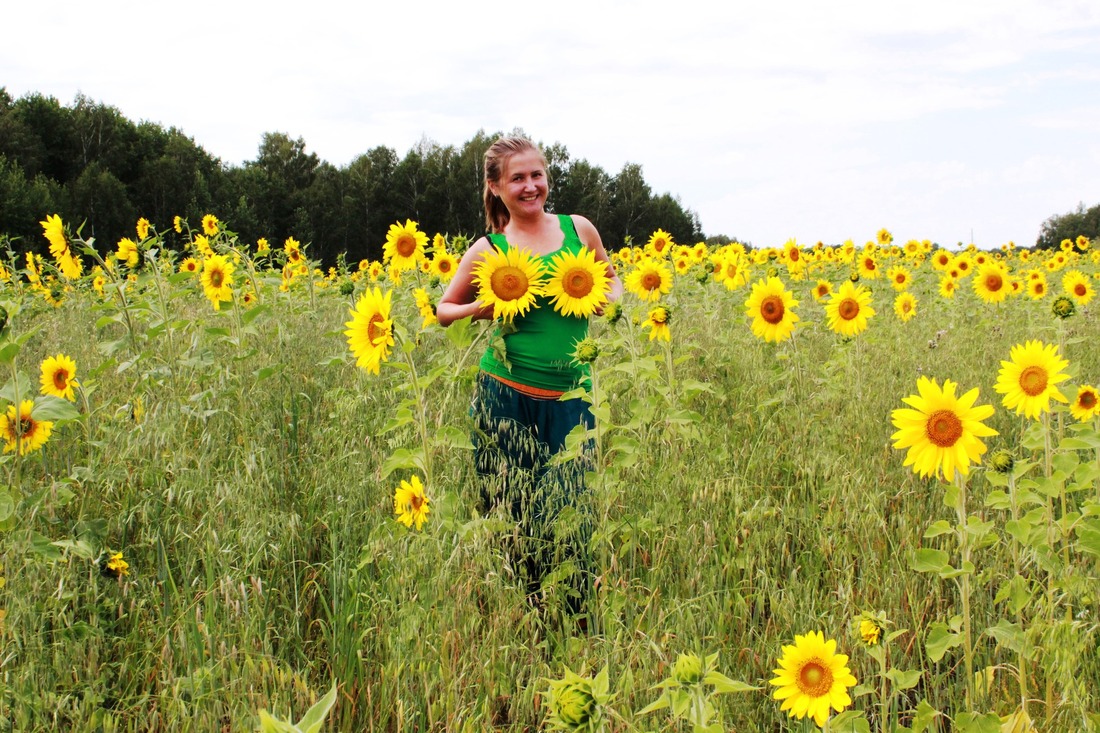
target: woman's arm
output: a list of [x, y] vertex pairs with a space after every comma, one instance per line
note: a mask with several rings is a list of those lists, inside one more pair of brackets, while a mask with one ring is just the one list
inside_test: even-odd
[[492, 318], [493, 310], [491, 306], [483, 306], [477, 298], [477, 288], [473, 282], [473, 269], [476, 263], [481, 260], [483, 253], [492, 249], [492, 245], [486, 237], [481, 237], [470, 246], [460, 261], [455, 274], [437, 305], [436, 314], [438, 322], [445, 327], [457, 320], [468, 317], [476, 319], [485, 319]]
[[[586, 217], [575, 214], [571, 216], [581, 241], [588, 247], [594, 251], [596, 260], [604, 262], [607, 268], [607, 275], [610, 280], [610, 289], [608, 295], [608, 302], [615, 302], [621, 297], [623, 290], [623, 285], [614, 267], [611, 262], [596, 228]], [[597, 315], [602, 315], [603, 308], [597, 308]]]

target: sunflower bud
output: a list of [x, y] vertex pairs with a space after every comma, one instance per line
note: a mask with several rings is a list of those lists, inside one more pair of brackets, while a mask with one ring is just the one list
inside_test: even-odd
[[603, 707], [609, 700], [606, 670], [593, 679], [580, 676], [566, 669], [564, 679], [550, 681], [548, 723], [551, 729], [576, 732], [601, 730], [603, 722]]
[[585, 338], [576, 344], [573, 354], [574, 360], [579, 363], [592, 363], [599, 357], [599, 347], [596, 341], [591, 338]]
[[672, 678], [681, 685], [688, 686], [696, 684], [702, 680], [703, 676], [703, 664], [702, 660], [698, 655], [686, 653], [679, 655], [673, 667], [672, 674]]
[[878, 644], [881, 636], [882, 629], [872, 618], [864, 618], [860, 620], [859, 631], [862, 641], [868, 646], [874, 646]]
[[1074, 315], [1076, 308], [1072, 299], [1067, 296], [1063, 295], [1056, 298], [1052, 304], [1052, 314], [1059, 319], [1067, 319]]
[[1006, 474], [1011, 472], [1014, 467], [1014, 456], [1012, 452], [1006, 449], [998, 449], [990, 454], [988, 461], [989, 468], [998, 473]]
[[351, 279], [345, 279], [340, 282], [339, 291], [342, 295], [350, 295], [354, 292], [355, 284]]
[[621, 319], [623, 312], [621, 304], [618, 302], [612, 302], [605, 307], [604, 312], [604, 317], [610, 325], [614, 325]]
[[855, 282], [859, 282], [860, 278], [858, 271], [853, 270], [849, 276], [849, 280], [854, 283]]

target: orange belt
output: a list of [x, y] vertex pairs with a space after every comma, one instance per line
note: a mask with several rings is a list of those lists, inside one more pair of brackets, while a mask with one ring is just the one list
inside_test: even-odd
[[558, 400], [564, 393], [564, 391], [546, 389], [524, 384], [510, 380], [489, 372], [485, 372], [492, 378], [514, 389], [524, 395], [535, 399], [550, 400]]

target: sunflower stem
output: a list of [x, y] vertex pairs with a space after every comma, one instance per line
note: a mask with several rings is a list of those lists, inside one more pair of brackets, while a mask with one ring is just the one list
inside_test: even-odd
[[959, 586], [961, 599], [964, 642], [964, 654], [966, 674], [966, 701], [968, 710], [973, 710], [975, 681], [974, 674], [970, 599], [970, 572], [965, 569], [971, 562], [971, 549], [967, 524], [967, 483], [964, 476], [956, 469], [955, 478], [959, 493], [956, 509], [959, 521], [958, 530], [961, 555], [961, 567], [963, 571], [959, 578]]
[[[1027, 714], [1027, 663], [1025, 651], [1022, 647], [1018, 653], [1018, 678], [1021, 709]], [[1008, 489], [1012, 519], [1014, 524], [1019, 521], [1019, 509], [1017, 501], [1015, 474], [1013, 470], [1008, 472]], [[1013, 561], [1014, 577], [1021, 577], [1020, 543], [1013, 539], [1011, 546]], [[1023, 607], [1018, 607], [1016, 613], [1016, 622], [1019, 627], [1023, 629]]]
[[[1052, 472], [1052, 444], [1050, 431], [1049, 412], [1043, 412], [1042, 417], [1044, 441], [1044, 478], [1050, 479]], [[1051, 569], [1048, 573], [1046, 593], [1048, 630], [1053, 627], [1055, 604], [1055, 573]], [[1053, 676], [1047, 673], [1045, 687], [1045, 717], [1048, 727], [1052, 720], [1054, 706], [1053, 691]], [[1054, 517], [1053, 500], [1048, 491], [1047, 496], [1047, 547], [1052, 553], [1054, 550]]]

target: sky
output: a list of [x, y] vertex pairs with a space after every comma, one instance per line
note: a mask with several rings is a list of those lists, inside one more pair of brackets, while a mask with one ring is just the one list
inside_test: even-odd
[[308, 151], [339, 167], [380, 144], [403, 155], [424, 139], [458, 148], [477, 133], [522, 129], [537, 142], [565, 144], [570, 154], [615, 174], [627, 163], [639, 164], [654, 194], [670, 193], [698, 215], [706, 235], [724, 234], [760, 246], [868, 241], [884, 226], [900, 241], [926, 238], [945, 246], [972, 242], [983, 248], [1033, 244], [1045, 219], [1100, 200], [1100, 2], [1075, 0], [754, 2], [573, 0], [528, 4], [431, 2], [349, 3], [320, 0], [296, 4], [198, 0], [172, 4], [121, 0], [98, 3], [39, 0], [6, 7], [0, 53], [0, 82], [14, 98], [37, 92], [71, 106], [78, 93], [121, 111], [127, 118], [180, 129], [211, 154], [234, 166], [256, 158], [265, 131], [304, 139]]

